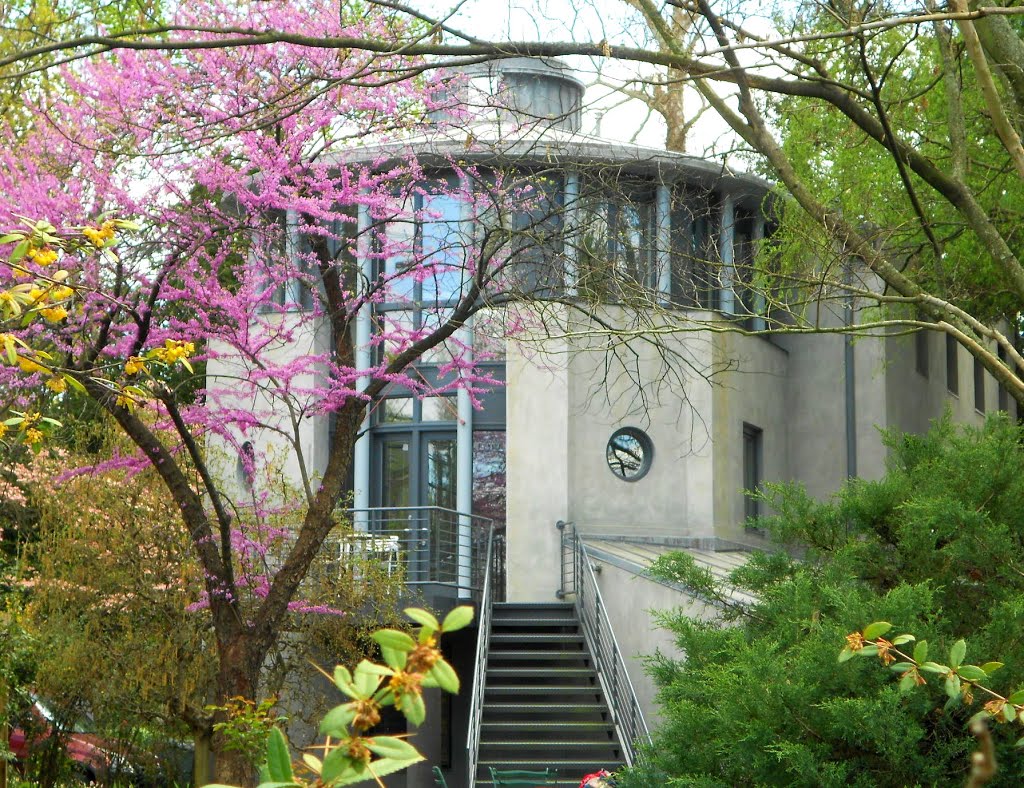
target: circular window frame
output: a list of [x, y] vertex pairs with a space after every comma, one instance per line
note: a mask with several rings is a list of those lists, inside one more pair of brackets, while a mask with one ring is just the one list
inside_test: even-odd
[[[638, 428], [626, 426], [615, 430], [609, 438], [605, 447], [605, 461], [610, 472], [619, 480], [630, 483], [636, 482], [645, 477], [650, 470], [654, 460], [654, 447], [653, 442], [647, 433]], [[639, 466], [635, 473], [629, 476], [622, 474], [613, 467], [612, 452], [613, 443], [618, 437], [626, 436], [638, 442], [643, 455]]]

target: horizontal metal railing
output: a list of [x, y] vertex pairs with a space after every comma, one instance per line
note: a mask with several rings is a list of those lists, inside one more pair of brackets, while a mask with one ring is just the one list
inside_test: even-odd
[[354, 531], [342, 534], [331, 540], [332, 547], [336, 544], [342, 565], [371, 559], [391, 573], [401, 573], [405, 583], [412, 585], [432, 584], [457, 588], [461, 596], [477, 596], [483, 589], [487, 566], [488, 543], [493, 525], [490, 519], [439, 507], [424, 506], [420, 507], [385, 507], [348, 510]]
[[573, 524], [559, 521], [556, 526], [561, 530], [561, 550], [562, 586], [559, 597], [573, 596], [575, 607], [603, 689], [608, 701], [627, 765], [635, 765], [638, 755], [638, 746], [650, 744], [651, 737], [608, 617], [593, 567], [587, 554], [586, 549]]

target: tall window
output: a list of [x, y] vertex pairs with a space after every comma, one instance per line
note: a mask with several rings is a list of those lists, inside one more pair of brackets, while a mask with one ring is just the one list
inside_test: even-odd
[[975, 408], [981, 412], [985, 412], [985, 369], [980, 359], [974, 357], [973, 370], [974, 394], [974, 400]]
[[929, 373], [929, 347], [930, 333], [926, 330], [919, 330], [914, 334], [915, 350], [915, 363], [916, 371], [924, 377], [928, 379]]
[[584, 198], [577, 216], [578, 232], [575, 242], [577, 246], [578, 288], [598, 299], [616, 300], [624, 298], [638, 285], [647, 288], [657, 288], [656, 243], [656, 214], [653, 188], [645, 189], [629, 189], [623, 193], [612, 193], [596, 190]]
[[[998, 399], [998, 409], [1005, 412], [1009, 410], [1009, 401], [1008, 392], [1004, 384], [997, 383]], [[998, 357], [1005, 367], [1007, 364], [1007, 355], [1005, 350], [1001, 344], [997, 349]]]
[[718, 224], [718, 212], [713, 206], [712, 194], [689, 186], [674, 190], [672, 198], [672, 281], [673, 299], [682, 305], [714, 308], [720, 282], [718, 274], [720, 260], [712, 229]]
[[748, 528], [756, 528], [756, 521], [761, 517], [761, 502], [755, 493], [759, 491], [763, 480], [763, 431], [754, 425], [743, 423], [743, 461], [744, 513]]
[[945, 335], [946, 374], [947, 388], [951, 394], [959, 395], [958, 365], [958, 344], [954, 337], [948, 334]]

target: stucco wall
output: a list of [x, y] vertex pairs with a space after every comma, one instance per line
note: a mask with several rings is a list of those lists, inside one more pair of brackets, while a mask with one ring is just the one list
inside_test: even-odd
[[657, 688], [644, 669], [643, 659], [657, 651], [674, 658], [683, 657], [670, 632], [659, 627], [655, 619], [656, 612], [678, 611], [686, 615], [707, 620], [719, 618], [717, 609], [668, 586], [637, 575], [606, 562], [596, 561], [600, 569], [596, 577], [614, 634], [625, 662], [630, 679], [649, 728], [653, 730], [661, 721], [661, 713], [656, 702]]
[[[316, 400], [309, 392], [322, 384], [324, 371], [317, 369], [291, 379], [292, 394], [287, 398], [295, 412], [304, 414], [295, 432], [292, 427], [285, 397], [268, 393], [272, 383], [264, 380], [265, 388], [255, 395], [243, 382], [250, 380], [254, 370], [252, 364], [228, 347], [213, 341], [210, 346], [212, 356], [207, 363], [207, 397], [218, 406], [250, 411], [264, 424], [297, 436], [302, 460], [313, 488], [326, 465], [329, 442], [328, 417], [320, 415], [311, 416], [307, 413]], [[287, 313], [276, 318], [289, 339], [271, 342], [259, 358], [262, 366], [286, 365], [291, 359], [313, 355], [330, 354], [329, 329], [323, 320], [316, 321], [313, 330], [304, 325], [292, 335], [288, 329], [307, 317]], [[238, 439], [253, 442], [257, 460], [257, 485], [268, 467], [297, 489], [301, 479], [299, 455], [285, 437], [272, 429], [255, 429]], [[236, 450], [214, 435], [208, 439], [207, 446], [215, 474], [225, 490], [236, 495], [245, 493]]]
[[744, 527], [744, 423], [762, 429], [762, 481], [778, 481], [790, 478], [789, 448], [790, 436], [787, 426], [787, 383], [789, 375], [789, 359], [785, 350], [763, 338], [727, 333], [715, 335], [715, 353], [720, 364], [732, 366], [730, 370], [716, 377], [713, 389], [714, 507], [715, 535], [740, 542], [748, 539]]
[[568, 478], [571, 461], [568, 436], [569, 412], [567, 359], [564, 342], [548, 341], [543, 347], [532, 345], [526, 349], [510, 346], [507, 356], [507, 395], [506, 404], [507, 442], [507, 597], [514, 601], [553, 601], [560, 584], [560, 533], [555, 527], [555, 522], [568, 517]]
[[[569, 445], [570, 463], [568, 517], [582, 532], [653, 536], [710, 536], [713, 532], [711, 409], [713, 389], [700, 373], [712, 367], [712, 342], [706, 333], [682, 333], [659, 337], [657, 345], [640, 339], [610, 350], [597, 341], [578, 342], [569, 366]], [[606, 459], [606, 446], [614, 430], [628, 426], [644, 430], [653, 442], [654, 454], [649, 472], [637, 481], [625, 481], [611, 472]]]

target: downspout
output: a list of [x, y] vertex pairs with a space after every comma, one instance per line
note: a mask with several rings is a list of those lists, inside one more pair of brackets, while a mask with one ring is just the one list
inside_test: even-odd
[[[854, 320], [854, 295], [849, 291], [844, 300], [844, 324], [847, 330], [844, 334], [845, 421], [846, 465], [846, 477], [851, 479], [857, 476], [856, 410], [854, 338], [852, 331]], [[847, 278], [852, 280], [852, 262], [847, 262]]]

